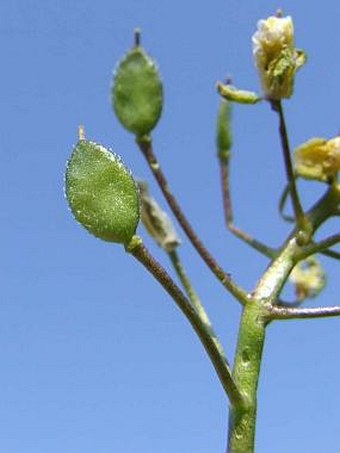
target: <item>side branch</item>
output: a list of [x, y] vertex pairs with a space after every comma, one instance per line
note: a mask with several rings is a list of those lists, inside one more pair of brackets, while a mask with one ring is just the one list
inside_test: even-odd
[[[340, 241], [340, 234], [335, 234], [317, 243], [310, 244], [307, 246], [303, 247], [303, 248], [300, 254], [298, 255], [298, 259], [303, 259], [313, 254], [318, 253], [327, 252], [327, 249], [339, 243]], [[330, 251], [336, 254], [337, 257], [337, 252]]]
[[198, 237], [180, 207], [175, 197], [171, 192], [166, 178], [154, 153], [150, 141], [140, 140], [138, 144], [165, 198], [178, 221], [198, 253], [218, 279], [239, 302], [244, 304], [247, 299], [247, 295], [245, 291], [236, 284], [232, 279], [229, 274], [224, 271], [206, 248], [203, 243]]
[[309, 308], [291, 308], [272, 306], [267, 316], [268, 321], [277, 320], [307, 319], [321, 318], [330, 317], [340, 316], [340, 306], [327, 307]]
[[217, 373], [221, 383], [225, 391], [229, 398], [231, 405], [235, 407], [241, 407], [244, 403], [244, 399], [233, 378], [230, 366], [221, 345], [211, 327], [199, 313], [171, 278], [165, 270], [150, 254], [139, 237], [135, 236], [127, 248], [127, 252], [136, 258], [156, 279], [173, 299], [177, 305], [184, 314], [196, 332], [208, 355]]
[[286, 173], [288, 183], [292, 201], [296, 221], [300, 228], [304, 229], [304, 215], [297, 189], [292, 162], [291, 159], [291, 154], [286, 124], [282, 105], [281, 101], [275, 101], [271, 101], [272, 109], [278, 114], [279, 120], [279, 131], [283, 154]]
[[324, 255], [337, 260], [340, 260], [340, 253], [336, 251], [332, 250], [323, 250], [325, 251], [320, 252]]
[[187, 296], [192, 304], [199, 313], [206, 323], [211, 325], [210, 321], [206, 312], [201, 302], [199, 297], [193, 287], [185, 270], [181, 260], [177, 251], [175, 250], [167, 252], [176, 273], [184, 289]]
[[223, 201], [224, 212], [225, 216], [225, 221], [228, 228], [234, 235], [246, 243], [250, 246], [264, 255], [270, 258], [274, 258], [276, 255], [276, 251], [272, 248], [264, 244], [251, 236], [234, 225], [233, 220], [233, 214], [231, 198], [230, 192], [229, 175], [229, 158], [225, 159], [225, 158], [219, 155], [219, 160], [221, 180]]

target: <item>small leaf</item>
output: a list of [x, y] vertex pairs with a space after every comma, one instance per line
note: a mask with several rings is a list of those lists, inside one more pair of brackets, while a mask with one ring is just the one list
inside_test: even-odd
[[119, 157], [100, 145], [86, 140], [79, 140], [67, 165], [65, 180], [65, 191], [71, 210], [77, 221], [93, 235], [105, 241], [128, 244], [135, 232], [138, 224], [140, 214], [139, 209], [139, 199], [138, 188], [130, 173], [125, 167]]
[[112, 102], [115, 113], [123, 126], [138, 137], [147, 136], [156, 125], [161, 115], [163, 103], [163, 88], [157, 67], [153, 59], [145, 52], [143, 48], [138, 45], [131, 50], [127, 54], [119, 64], [115, 74], [112, 90]]

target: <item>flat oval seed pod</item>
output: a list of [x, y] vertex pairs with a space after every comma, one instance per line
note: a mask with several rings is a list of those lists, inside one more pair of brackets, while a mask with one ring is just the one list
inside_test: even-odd
[[112, 102], [114, 110], [121, 123], [125, 128], [139, 137], [149, 134], [156, 125], [161, 115], [163, 103], [163, 88], [157, 67], [155, 63], [142, 47], [136, 45], [125, 57], [119, 64], [115, 74], [112, 90]]
[[118, 156], [112, 153], [102, 146], [90, 141], [80, 140], [74, 149], [67, 166], [65, 178], [65, 192], [72, 212], [77, 221], [93, 235], [105, 241], [128, 244], [135, 233], [139, 220], [140, 213], [138, 188], [129, 171], [125, 167]]

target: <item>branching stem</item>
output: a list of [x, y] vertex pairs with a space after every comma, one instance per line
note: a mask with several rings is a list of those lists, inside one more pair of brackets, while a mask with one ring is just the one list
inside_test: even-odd
[[[299, 256], [299, 259], [303, 259], [313, 254], [318, 253], [324, 252], [328, 249], [334, 245], [338, 244], [340, 241], [340, 234], [335, 234], [317, 243], [313, 243], [308, 245], [304, 247], [303, 248]], [[335, 253], [337, 252], [332, 252]]]
[[202, 319], [205, 319], [208, 324], [211, 324], [207, 314], [201, 302], [199, 297], [193, 287], [185, 270], [182, 262], [177, 251], [174, 250], [170, 252], [169, 251], [168, 255], [175, 270], [178, 277], [181, 282], [184, 289], [188, 297], [192, 304], [201, 315]]
[[273, 306], [268, 316], [268, 320], [281, 320], [304, 319], [310, 319], [330, 317], [340, 316], [340, 306], [327, 307], [307, 308], [297, 308], [283, 307]]
[[220, 344], [210, 326], [171, 278], [164, 268], [155, 260], [144, 245], [139, 237], [135, 236], [127, 248], [127, 251], [139, 261], [155, 278], [169, 294], [186, 317], [194, 329], [205, 349], [217, 373], [221, 383], [233, 407], [241, 407], [244, 403], [244, 399], [232, 376], [231, 368]]
[[223, 202], [225, 217], [225, 221], [228, 228], [234, 235], [267, 257], [272, 258], [276, 255], [276, 251], [272, 248], [264, 244], [251, 236], [247, 233], [235, 226], [233, 222], [233, 214], [230, 190], [229, 163], [230, 162], [229, 158], [224, 158], [223, 156], [219, 156], [219, 160], [221, 179]]
[[241, 304], [244, 304], [247, 299], [247, 295], [245, 291], [238, 286], [233, 280], [229, 274], [225, 272], [206, 248], [202, 241], [198, 237], [183, 212], [176, 198], [170, 190], [168, 182], [153, 151], [152, 145], [150, 140], [139, 140], [138, 144], [169, 206], [189, 239], [201, 257], [205, 262], [209, 268], [215, 275], [218, 279]]
[[[296, 226], [266, 270], [253, 292], [251, 301], [244, 307], [240, 327], [233, 374], [238, 388], [245, 389], [247, 398], [247, 406], [232, 408], [229, 417], [229, 430], [228, 453], [254, 453], [254, 448], [257, 402], [257, 388], [262, 359], [262, 355], [265, 338], [265, 329], [267, 324], [274, 319], [290, 319], [308, 317], [336, 316], [340, 314], [340, 307], [334, 307], [322, 309], [308, 309], [284, 307], [277, 306], [282, 289], [297, 261], [303, 247], [299, 244], [300, 227]], [[330, 217], [336, 214], [340, 198], [340, 189], [335, 187], [328, 190], [325, 194], [309, 211], [306, 216], [313, 234], [320, 225]]]
[[340, 253], [336, 251], [332, 250], [323, 250], [325, 251], [321, 251], [320, 253], [331, 258], [338, 260], [340, 260]]

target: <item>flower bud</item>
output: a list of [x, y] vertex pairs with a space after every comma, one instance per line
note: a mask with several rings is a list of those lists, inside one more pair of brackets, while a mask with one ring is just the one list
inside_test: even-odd
[[243, 104], [254, 104], [262, 100], [262, 98], [252, 91], [240, 90], [229, 84], [217, 83], [217, 89], [220, 95], [225, 99], [229, 101], [238, 103]]
[[326, 284], [326, 275], [320, 264], [317, 259], [313, 256], [311, 256], [297, 264], [292, 271], [289, 278], [291, 282], [295, 285], [295, 290], [298, 300], [302, 300], [306, 298], [313, 298], [317, 296], [322, 290]]
[[180, 244], [180, 241], [178, 237], [174, 226], [167, 214], [160, 207], [157, 202], [153, 199], [149, 193], [148, 185], [144, 182], [139, 182], [141, 205], [141, 219], [146, 229], [152, 238], [156, 241], [158, 245], [166, 251], [171, 252], [177, 248]]
[[340, 170], [340, 137], [335, 137], [335, 138], [328, 140], [321, 138], [314, 138], [299, 146], [295, 151], [295, 161], [296, 173], [300, 176], [307, 179], [313, 179], [321, 181], [328, 182], [334, 179]]
[[72, 212], [77, 221], [93, 235], [105, 241], [128, 244], [135, 233], [139, 220], [139, 205], [138, 188], [130, 173], [125, 167], [119, 157], [100, 145], [86, 140], [80, 133], [80, 139], [74, 149], [67, 166], [65, 177], [65, 193]]
[[294, 39], [294, 30], [292, 18], [290, 16], [284, 17], [278, 17], [272, 16], [264, 20], [260, 20], [257, 25], [257, 31], [252, 38], [254, 60], [260, 76], [263, 91], [267, 99], [274, 100], [279, 100], [283, 98], [289, 98], [293, 95], [295, 73], [306, 61], [306, 56], [304, 52], [295, 48]]
[[149, 134], [156, 125], [161, 115], [163, 103], [163, 88], [157, 67], [155, 63], [139, 44], [139, 31], [135, 33], [136, 45], [132, 50], [131, 49], [119, 64], [116, 70], [112, 90], [112, 102], [114, 110], [119, 120], [124, 127], [138, 137], [142, 137]]

